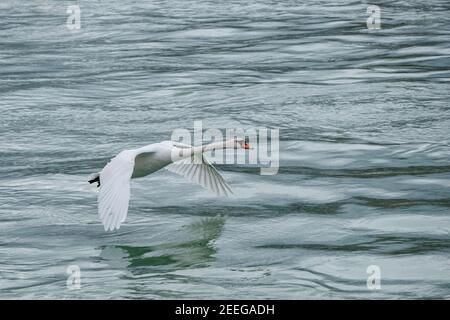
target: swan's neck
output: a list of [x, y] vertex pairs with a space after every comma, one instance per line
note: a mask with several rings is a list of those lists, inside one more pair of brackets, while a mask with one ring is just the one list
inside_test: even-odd
[[186, 158], [188, 158], [194, 155], [199, 155], [209, 151], [215, 150], [219, 150], [231, 148], [236, 148], [236, 141], [233, 139], [229, 140], [220, 142], [216, 142], [196, 147], [192, 147], [188, 149], [184, 149], [174, 148], [172, 151], [172, 155], [171, 161], [174, 162]]
[[225, 141], [217, 142], [216, 142], [209, 144], [192, 148], [192, 154], [199, 154], [210, 151], [215, 150], [219, 150], [231, 148], [235, 148], [236, 146], [235, 145], [236, 143], [234, 139], [233, 139]]

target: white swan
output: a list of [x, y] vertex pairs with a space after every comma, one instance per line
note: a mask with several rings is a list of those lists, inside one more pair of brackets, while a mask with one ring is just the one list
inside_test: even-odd
[[97, 182], [100, 189], [98, 197], [98, 210], [100, 219], [104, 226], [105, 231], [119, 229], [121, 224], [126, 219], [130, 197], [130, 179], [146, 176], [165, 167], [170, 171], [178, 174], [220, 195], [229, 196], [233, 192], [219, 173], [203, 155], [204, 152], [221, 149], [236, 148], [250, 149], [249, 145], [244, 139], [236, 138], [228, 141], [212, 143], [207, 145], [196, 147], [172, 141], [165, 141], [149, 145], [136, 149], [122, 151], [105, 166], [100, 173], [95, 174], [89, 183]]

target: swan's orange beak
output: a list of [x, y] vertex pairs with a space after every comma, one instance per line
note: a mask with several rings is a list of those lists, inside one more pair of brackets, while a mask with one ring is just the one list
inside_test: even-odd
[[246, 150], [251, 149], [251, 147], [249, 143], [244, 143], [244, 149], [248, 149]]

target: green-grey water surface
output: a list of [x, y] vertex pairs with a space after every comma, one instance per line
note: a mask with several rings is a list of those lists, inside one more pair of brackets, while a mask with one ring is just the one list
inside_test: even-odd
[[[0, 13], [0, 298], [74, 299], [233, 298], [336, 299], [361, 298], [450, 298], [450, 139], [449, 77], [450, 73], [450, 6], [448, 1], [378, 1], [382, 19], [381, 30], [367, 30], [367, 1], [193, 1], [77, 1], [81, 9], [81, 30], [71, 30], [66, 27], [68, 1], [1, 1]], [[166, 171], [133, 182], [128, 219], [118, 232], [106, 233], [97, 219], [96, 188], [86, 182], [88, 175], [99, 170], [119, 151], [169, 139], [174, 128], [192, 128], [195, 120], [202, 120], [204, 127], [280, 128], [280, 173], [266, 177], [243, 165], [218, 166], [237, 196], [224, 200]], [[367, 290], [367, 268], [373, 264], [381, 269], [381, 290]], [[81, 269], [81, 290], [68, 290], [66, 269], [73, 264]]]

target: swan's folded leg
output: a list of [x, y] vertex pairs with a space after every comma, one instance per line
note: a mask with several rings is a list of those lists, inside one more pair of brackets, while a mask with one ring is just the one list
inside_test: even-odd
[[100, 182], [100, 175], [101, 174], [97, 173], [93, 175], [90, 180], [87, 181], [91, 184], [95, 182], [97, 182], [97, 187], [100, 187], [101, 183]]

